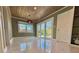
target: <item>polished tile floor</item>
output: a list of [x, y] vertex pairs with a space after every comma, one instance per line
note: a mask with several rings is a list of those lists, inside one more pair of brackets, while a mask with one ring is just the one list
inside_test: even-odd
[[27, 38], [18, 38], [14, 39], [12, 45], [9, 46], [8, 49], [7, 53], [79, 53], [79, 47], [78, 47], [71, 45], [68, 44], [63, 42], [57, 41], [54, 39], [38, 38], [31, 37]]

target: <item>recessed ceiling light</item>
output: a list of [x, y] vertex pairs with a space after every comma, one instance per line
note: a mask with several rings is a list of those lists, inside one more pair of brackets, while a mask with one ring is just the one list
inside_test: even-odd
[[34, 10], [38, 9], [36, 8], [38, 7], [34, 7]]

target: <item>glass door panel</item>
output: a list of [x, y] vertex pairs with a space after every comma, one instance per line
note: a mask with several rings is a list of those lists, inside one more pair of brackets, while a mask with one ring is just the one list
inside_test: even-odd
[[41, 33], [40, 37], [45, 37], [45, 23], [41, 23]]
[[40, 24], [37, 24], [37, 37], [40, 37], [41, 33], [40, 26]]
[[48, 38], [52, 38], [52, 33], [53, 29], [52, 24], [53, 26], [52, 22], [53, 23], [50, 19], [50, 21], [46, 22], [46, 37]]

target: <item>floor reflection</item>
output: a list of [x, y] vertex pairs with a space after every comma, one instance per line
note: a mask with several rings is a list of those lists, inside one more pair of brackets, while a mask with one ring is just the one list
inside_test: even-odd
[[43, 38], [39, 38], [41, 39], [37, 41], [38, 47], [39, 48], [40, 48], [46, 52], [51, 52], [52, 46], [52, 40], [50, 40]]
[[12, 44], [12, 45], [9, 46], [8, 49], [7, 53], [51, 53], [52, 52], [56, 53], [65, 52], [63, 53], [72, 52], [79, 52], [79, 48], [71, 46], [68, 44], [64, 42], [57, 41], [53, 39], [39, 38], [17, 38], [16, 40], [15, 38]]
[[28, 51], [27, 52], [29, 51], [27, 50], [32, 48], [33, 40], [35, 39], [29, 38], [30, 39], [26, 42], [23, 42], [19, 44], [20, 50], [22, 52]]
[[20, 43], [20, 47], [21, 51], [25, 50], [27, 48], [27, 44], [25, 43]]
[[[39, 38], [41, 39], [37, 40], [37, 46], [39, 50], [39, 48], [44, 52], [51, 52], [52, 47], [51, 44], [52, 46], [51, 42], [53, 41], [43, 38]], [[32, 48], [33, 43], [34, 39], [29, 39], [28, 42], [23, 42], [19, 44], [20, 50], [22, 52], [26, 51], [27, 50]]]

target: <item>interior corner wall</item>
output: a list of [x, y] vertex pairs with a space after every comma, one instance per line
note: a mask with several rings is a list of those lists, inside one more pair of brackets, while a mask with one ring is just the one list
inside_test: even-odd
[[52, 16], [54, 17], [53, 28], [53, 39], [56, 39], [56, 33], [57, 21], [57, 16], [55, 15], [56, 16]]
[[56, 36], [56, 40], [57, 40], [69, 43], [70, 45], [71, 41], [72, 31], [73, 22], [74, 12], [74, 6], [73, 8], [67, 11], [57, 15], [57, 25]]
[[37, 37], [37, 24], [35, 22], [34, 27], [34, 33], [35, 31], [34, 36]]

